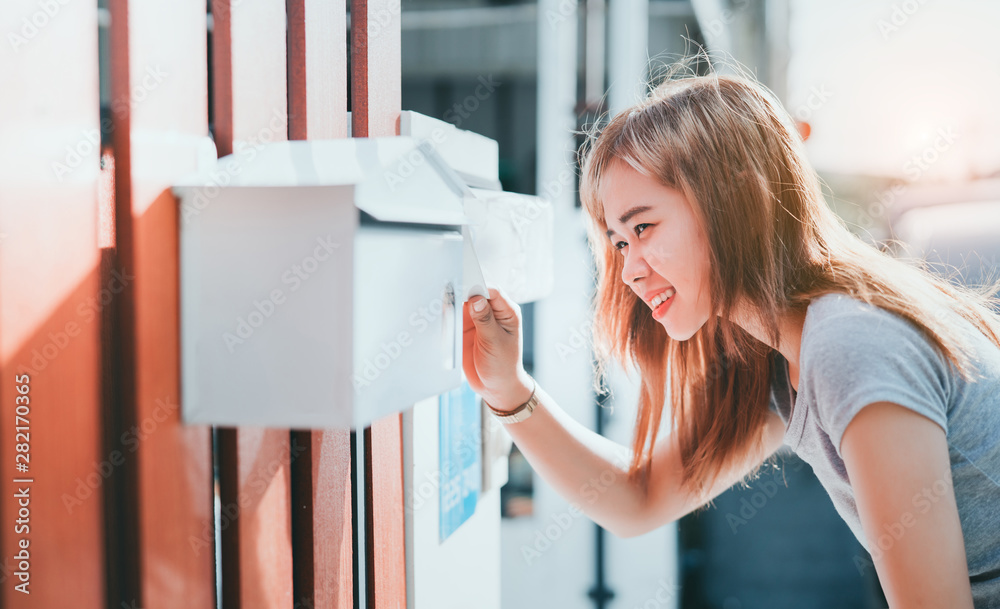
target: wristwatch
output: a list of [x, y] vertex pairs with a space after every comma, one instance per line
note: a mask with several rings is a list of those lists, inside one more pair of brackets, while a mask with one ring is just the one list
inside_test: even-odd
[[513, 423], [520, 422], [530, 417], [538, 403], [537, 390], [537, 382], [533, 379], [533, 390], [528, 400], [516, 408], [510, 411], [501, 411], [494, 408], [487, 402], [483, 400], [497, 419], [503, 423]]

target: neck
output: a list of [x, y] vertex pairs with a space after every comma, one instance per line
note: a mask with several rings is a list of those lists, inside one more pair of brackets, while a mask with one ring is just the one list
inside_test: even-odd
[[779, 320], [780, 336], [780, 343], [772, 345], [773, 341], [754, 315], [746, 314], [748, 307], [741, 307], [740, 311], [732, 316], [730, 320], [737, 325], [765, 344], [779, 351], [788, 363], [789, 371], [793, 381], [793, 386], [797, 389], [800, 347], [805, 317], [805, 312], [784, 314]]

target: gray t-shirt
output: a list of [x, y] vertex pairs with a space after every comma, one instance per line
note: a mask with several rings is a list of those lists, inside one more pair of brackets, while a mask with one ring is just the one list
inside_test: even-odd
[[[898, 524], [875, 539], [879, 547], [870, 547], [860, 522], [852, 489], [840, 451], [840, 441], [848, 424], [864, 405], [889, 400], [920, 413], [941, 426], [947, 435], [955, 495], [964, 538], [972, 591], [976, 608], [1000, 607], [1000, 350], [969, 322], [953, 312], [946, 313], [972, 337], [976, 352], [974, 361], [985, 378], [967, 383], [909, 320], [845, 294], [833, 293], [814, 298], [808, 308], [803, 328], [797, 394], [791, 387], [786, 359], [776, 350], [772, 351], [771, 407], [787, 425], [783, 441], [813, 468], [815, 474], [828, 492], [838, 512], [870, 554], [888, 549], [913, 521], [903, 513]], [[914, 497], [912, 518], [919, 518], [943, 492], [943, 486]], [[874, 565], [859, 555], [855, 561], [860, 570]]]

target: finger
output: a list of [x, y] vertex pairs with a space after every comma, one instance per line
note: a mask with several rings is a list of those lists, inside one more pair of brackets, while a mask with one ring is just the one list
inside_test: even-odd
[[519, 322], [520, 312], [519, 306], [515, 303], [499, 288], [489, 288], [490, 301], [496, 321], [502, 328], [511, 333], [517, 331]]
[[493, 308], [490, 301], [479, 296], [474, 296], [469, 300], [471, 317], [479, 336], [488, 341], [495, 337], [500, 328], [495, 320], [494, 315]]

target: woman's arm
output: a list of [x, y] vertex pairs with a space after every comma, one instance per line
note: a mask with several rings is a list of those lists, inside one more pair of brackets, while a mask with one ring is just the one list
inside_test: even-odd
[[[538, 404], [529, 418], [520, 422], [506, 424], [506, 429], [533, 469], [563, 497], [596, 523], [619, 537], [623, 537], [634, 531], [643, 503], [638, 489], [626, 479], [630, 450], [587, 428], [567, 414], [542, 387], [537, 387]], [[525, 396], [530, 395], [531, 387], [527, 386]]]
[[953, 489], [947, 440], [944, 430], [930, 419], [892, 402], [877, 402], [862, 408], [846, 427], [841, 443], [841, 452], [856, 498], [859, 515], [883, 590], [891, 607], [944, 607], [963, 609], [973, 607], [964, 539]]
[[[643, 493], [625, 477], [632, 451], [588, 429], [564, 412], [540, 386], [540, 403], [529, 418], [519, 423], [507, 424], [506, 429], [533, 468], [565, 498], [578, 506], [591, 519], [620, 538], [627, 538], [643, 534], [680, 518], [711, 500], [743, 478], [782, 445], [784, 425], [776, 414], [769, 415], [762, 451], [738, 461], [699, 496], [681, 490], [681, 459], [675, 434], [660, 435], [654, 448], [647, 494]], [[527, 386], [524, 395], [529, 396], [531, 388]]]

